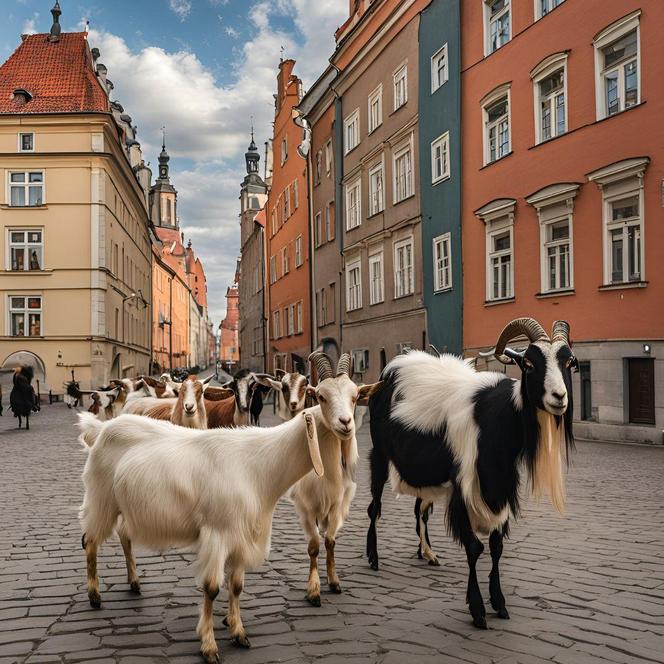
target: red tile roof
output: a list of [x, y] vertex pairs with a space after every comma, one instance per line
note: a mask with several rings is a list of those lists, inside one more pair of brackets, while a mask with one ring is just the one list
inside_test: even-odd
[[[21, 44], [0, 68], [0, 113], [32, 113], [105, 112], [109, 110], [108, 98], [95, 74], [87, 41], [87, 33], [63, 33], [58, 42], [48, 42], [48, 34], [37, 34], [25, 36]], [[26, 105], [12, 98], [15, 89], [25, 89], [33, 96]]]

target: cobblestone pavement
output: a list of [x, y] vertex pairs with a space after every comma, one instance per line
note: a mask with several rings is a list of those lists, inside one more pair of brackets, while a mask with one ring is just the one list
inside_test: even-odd
[[[417, 558], [411, 498], [396, 500], [386, 488], [383, 515], [379, 524], [380, 572], [369, 570], [364, 553], [368, 498], [368, 426], [359, 435], [362, 461], [358, 473], [358, 491], [350, 517], [337, 543], [337, 560], [344, 593], [336, 596], [324, 591], [322, 608], [312, 608], [303, 600], [308, 566], [305, 543], [291, 505], [282, 503], [276, 511], [270, 561], [247, 577], [242, 604], [245, 624], [253, 646], [250, 651], [233, 649], [220, 619], [227, 600], [223, 590], [216, 603], [216, 632], [224, 662], [247, 664], [274, 662], [451, 663], [507, 663], [664, 662], [664, 449], [580, 443], [569, 478], [569, 508], [567, 518], [557, 517], [547, 505], [529, 505], [506, 544], [500, 573], [512, 620], [502, 621], [493, 616], [488, 605], [489, 556], [485, 551], [478, 568], [489, 615], [489, 631], [474, 630], [464, 603], [467, 570], [464, 553], [446, 537], [441, 510], [434, 513], [430, 526], [433, 544], [443, 565], [431, 568]], [[7, 411], [0, 424], [0, 664], [70, 662], [145, 664], [152, 662], [199, 663], [198, 640], [195, 631], [200, 594], [194, 587], [189, 554], [136, 552], [143, 593], [139, 598], [128, 593], [120, 544], [112, 540], [103, 547], [99, 565], [103, 598], [101, 610], [90, 609], [85, 592], [85, 567], [76, 512], [82, 496], [80, 474], [86, 456], [75, 440], [73, 412], [54, 404], [31, 419], [31, 432], [14, 430], [16, 421]]]

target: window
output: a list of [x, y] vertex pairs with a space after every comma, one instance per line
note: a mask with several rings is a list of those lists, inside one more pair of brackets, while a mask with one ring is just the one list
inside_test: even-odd
[[484, 108], [485, 134], [485, 165], [493, 162], [507, 155], [511, 151], [510, 132], [509, 97], [509, 90], [505, 94], [501, 94], [497, 99], [493, 99], [485, 103]]
[[381, 85], [373, 91], [369, 96], [368, 101], [368, 131], [371, 133], [382, 124], [382, 85]]
[[271, 216], [271, 235], [273, 236], [276, 234], [277, 230], [277, 226], [276, 211], [272, 209]]
[[384, 207], [383, 162], [373, 167], [369, 172], [369, 214], [374, 215], [384, 210]]
[[280, 313], [280, 311], [278, 310], [273, 312], [273, 330], [274, 338], [277, 339], [281, 337]]
[[286, 275], [289, 271], [289, 257], [288, 244], [282, 248], [282, 275]]
[[300, 267], [303, 263], [302, 254], [302, 235], [298, 235], [295, 240], [295, 263], [296, 267]]
[[295, 210], [299, 208], [299, 183], [296, 179], [293, 183], [293, 196], [294, 202], [293, 206]]
[[451, 238], [450, 233], [448, 233], [433, 239], [434, 280], [434, 291], [440, 291], [450, 289], [452, 285], [451, 260]]
[[290, 186], [284, 190], [283, 197], [283, 217], [284, 223], [290, 216]]
[[322, 217], [319, 211], [315, 216], [315, 238], [316, 248], [322, 245], [324, 239], [322, 225]]
[[361, 374], [367, 371], [369, 367], [369, 349], [354, 349], [351, 351], [352, 361], [352, 365], [353, 373], [357, 373]]
[[432, 179], [433, 184], [450, 177], [449, 158], [449, 132], [447, 132], [433, 141], [431, 145]]
[[286, 136], [282, 139], [281, 148], [281, 163], [282, 167], [283, 165], [286, 161], [288, 157], [288, 137]]
[[599, 169], [588, 175], [589, 180], [597, 183], [602, 193], [604, 213], [604, 285], [645, 282], [643, 234], [644, 223], [643, 212], [643, 185], [644, 173], [649, 163], [649, 157], [624, 160]]
[[31, 229], [21, 230], [9, 229], [10, 270], [15, 271], [26, 271], [39, 270], [43, 269], [43, 233], [42, 229]]
[[344, 121], [344, 136], [345, 154], [347, 154], [355, 148], [360, 143], [360, 122], [359, 109], [357, 109]]
[[362, 307], [361, 278], [361, 264], [359, 260], [348, 265], [346, 269], [347, 289], [347, 311], [350, 311], [358, 309]]
[[489, 237], [490, 249], [489, 253], [490, 285], [490, 289], [487, 300], [495, 300], [509, 298], [513, 297], [513, 266], [512, 243], [512, 228], [498, 232], [490, 233]]
[[597, 78], [596, 87], [598, 119], [614, 115], [640, 103], [639, 46], [639, 25], [640, 9], [603, 30], [594, 40], [595, 48]]
[[361, 179], [358, 179], [346, 186], [346, 229], [350, 230], [359, 226], [361, 222]]
[[295, 304], [291, 304], [288, 308], [288, 324], [287, 333], [289, 336], [295, 334]]
[[546, 291], [562, 290], [569, 289], [571, 285], [570, 272], [571, 268], [570, 251], [570, 225], [569, 220], [565, 219], [546, 225], [546, 240], [544, 244], [547, 271], [546, 284]]
[[296, 304], [296, 326], [295, 331], [298, 335], [303, 332], [303, 304], [301, 301]]
[[431, 59], [431, 92], [433, 93], [441, 87], [448, 79], [449, 73], [448, 75], [447, 43], [442, 48], [433, 55]]
[[370, 297], [370, 304], [373, 305], [384, 301], [383, 284], [383, 252], [369, 256], [369, 269], [370, 289], [369, 293]]
[[326, 176], [330, 177], [332, 165], [332, 148], [331, 141], [328, 141], [325, 146], [324, 155], [325, 153], [325, 164]]
[[501, 47], [509, 41], [511, 36], [510, 15], [510, 0], [485, 0], [484, 8], [485, 24], [485, 55], [489, 55]]
[[276, 256], [271, 256], [270, 259], [270, 283], [272, 284], [276, 282], [277, 281], [276, 262]]
[[565, 1], [563, 0], [535, 0], [536, 12], [536, 20], [540, 19], [552, 11], [557, 7]]
[[315, 156], [315, 167], [314, 182], [317, 186], [320, 183], [322, 174], [321, 169], [322, 171], [322, 155], [320, 151], [318, 151]]
[[34, 133], [19, 133], [19, 152], [33, 152], [35, 148], [34, 145]]
[[325, 226], [327, 241], [332, 241], [335, 236], [334, 213], [333, 203], [329, 203], [325, 209]]
[[319, 292], [318, 296], [319, 306], [318, 326], [320, 327], [324, 326], [327, 322], [327, 296], [325, 288], [322, 288]]
[[394, 203], [397, 203], [413, 195], [412, 151], [412, 145], [409, 141], [407, 145], [395, 151], [393, 155], [394, 191]]
[[410, 237], [409, 239], [396, 243], [394, 248], [395, 256], [394, 264], [395, 266], [395, 298], [406, 296], [414, 293], [413, 260], [413, 241]]
[[43, 204], [44, 198], [44, 174], [40, 171], [34, 172], [9, 172], [10, 205], [15, 207], [34, 206], [39, 206]]
[[394, 106], [394, 110], [396, 110], [407, 103], [407, 64], [403, 64], [393, 75]]
[[42, 316], [42, 300], [41, 296], [10, 296], [9, 301], [10, 323], [10, 336], [19, 337], [33, 337], [42, 335], [41, 314]]
[[566, 77], [567, 53], [559, 53], [548, 57], [539, 64], [530, 74], [534, 85], [536, 142], [539, 143], [564, 134], [567, 130]]

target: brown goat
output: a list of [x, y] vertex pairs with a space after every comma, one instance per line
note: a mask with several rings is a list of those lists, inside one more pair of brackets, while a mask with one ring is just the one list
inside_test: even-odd
[[246, 422], [238, 421], [236, 402], [236, 397], [234, 395], [220, 401], [205, 401], [205, 408], [207, 412], [208, 429], [219, 428], [226, 428], [246, 424]]

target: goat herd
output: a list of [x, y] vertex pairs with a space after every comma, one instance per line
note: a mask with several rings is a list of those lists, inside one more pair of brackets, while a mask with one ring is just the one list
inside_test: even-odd
[[[484, 605], [476, 575], [476, 563], [484, 548], [478, 536], [488, 535], [492, 564], [489, 587], [491, 605], [501, 619], [509, 617], [500, 584], [499, 563], [510, 515], [518, 515], [520, 475], [524, 469], [533, 495], [547, 494], [558, 511], [564, 511], [563, 459], [573, 442], [571, 372], [576, 366], [566, 321], [556, 321], [550, 336], [535, 319], [521, 318], [507, 324], [490, 354], [504, 364], [516, 364], [522, 373], [518, 380], [501, 373], [475, 370], [475, 361], [417, 351], [396, 357], [385, 368], [378, 383], [358, 386], [353, 382], [351, 357], [344, 352], [335, 368], [327, 355], [317, 350], [309, 357], [316, 386], [299, 374], [272, 375], [243, 372], [219, 389], [191, 375], [179, 385], [165, 375], [160, 379], [125, 379], [92, 394], [93, 408], [79, 415], [80, 438], [88, 452], [83, 477], [85, 492], [80, 514], [87, 565], [88, 599], [94, 608], [102, 604], [96, 565], [99, 547], [115, 530], [123, 546], [131, 591], [141, 592], [132, 549], [133, 541], [158, 550], [174, 546], [194, 547], [196, 554], [196, 578], [205, 592], [197, 629], [205, 662], [219, 661], [213, 629], [213, 601], [225, 582], [230, 600], [225, 623], [235, 644], [249, 647], [239, 608], [246, 569], [256, 568], [268, 556], [274, 510], [282, 495], [293, 501], [307, 540], [310, 564], [306, 598], [315, 607], [321, 602], [318, 562], [320, 538], [324, 537], [328, 586], [333, 593], [342, 592], [334, 556], [336, 536], [347, 517], [356, 488], [354, 477], [358, 459], [355, 405], [368, 402], [372, 442], [370, 523], [366, 551], [371, 568], [378, 570], [377, 521], [381, 515], [381, 495], [388, 476], [394, 492], [414, 496], [420, 558], [439, 564], [428, 538], [427, 519], [434, 501], [445, 504], [449, 534], [465, 548], [469, 568], [467, 600], [474, 625], [487, 628]], [[245, 425], [258, 422], [260, 411], [253, 398], [270, 389], [276, 392], [282, 424], [271, 428]], [[508, 343], [525, 335], [529, 341], [523, 350], [510, 349]], [[83, 394], [76, 386], [68, 388], [69, 399], [78, 400]], [[317, 405], [305, 408], [306, 398]]]

